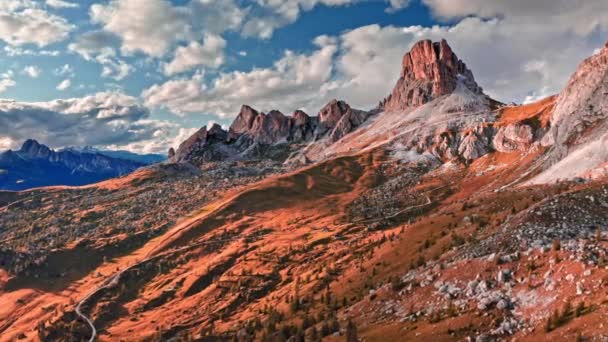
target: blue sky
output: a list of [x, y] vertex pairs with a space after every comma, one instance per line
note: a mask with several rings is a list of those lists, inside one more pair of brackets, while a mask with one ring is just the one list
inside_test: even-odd
[[140, 152], [161, 152], [183, 140], [196, 129], [212, 121], [228, 126], [243, 102], [262, 110], [278, 109], [287, 114], [301, 108], [313, 115], [332, 98], [344, 99], [355, 107], [370, 108], [389, 93], [399, 73], [401, 56], [419, 39], [447, 39], [461, 59], [466, 62], [488, 94], [502, 101], [527, 102], [558, 92], [581, 60], [601, 47], [608, 36], [608, 3], [603, 0], [570, 1], [540, 0], [368, 0], [4, 0], [0, 5], [0, 99], [0, 149], [17, 147], [25, 138], [35, 138], [54, 147], [73, 145], [92, 145], [108, 148], [123, 148]]

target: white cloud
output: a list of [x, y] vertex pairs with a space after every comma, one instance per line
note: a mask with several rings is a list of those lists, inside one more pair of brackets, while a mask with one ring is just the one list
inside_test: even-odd
[[55, 148], [75, 145], [124, 148], [137, 152], [164, 152], [172, 144], [177, 131], [175, 125], [165, 121], [151, 120], [149, 110], [140, 105], [135, 98], [117, 92], [106, 92], [80, 98], [63, 99], [46, 102], [30, 103], [5, 100], [0, 100], [0, 136], [6, 139], [0, 143], [13, 149], [19, 143], [29, 138], [34, 138]]
[[256, 2], [259, 8], [255, 8], [254, 13], [248, 17], [243, 26], [242, 33], [245, 37], [256, 37], [262, 39], [267, 39], [271, 38], [275, 30], [286, 25], [293, 23], [297, 20], [303, 11], [309, 11], [318, 5], [333, 6], [340, 6], [353, 4], [357, 0], [257, 0]]
[[0, 75], [0, 93], [4, 93], [7, 89], [12, 87], [16, 85], [16, 83], [13, 79], [13, 72], [10, 70], [5, 73], [1, 74]]
[[426, 5], [430, 7], [434, 14], [440, 18], [449, 19], [470, 16], [476, 16], [486, 18], [503, 17], [510, 22], [523, 24], [528, 29], [533, 29], [533, 33], [544, 31], [556, 30], [563, 31], [572, 30], [578, 34], [583, 35], [591, 33], [599, 27], [607, 28], [608, 22], [608, 2], [601, 0], [569, 1], [541, 0], [512, 0], [508, 1], [496, 0], [422, 0]]
[[212, 68], [217, 68], [224, 63], [224, 49], [226, 45], [226, 41], [218, 35], [207, 34], [202, 45], [195, 41], [191, 42], [187, 47], [180, 47], [176, 50], [174, 59], [171, 62], [164, 65], [164, 73], [169, 76], [187, 71], [199, 66], [204, 66]]
[[165, 107], [178, 114], [183, 113], [211, 113], [223, 118], [235, 116], [241, 104], [246, 103], [263, 110], [277, 109], [290, 110], [299, 108], [315, 110], [323, 97], [319, 89], [330, 79], [332, 72], [332, 62], [337, 49], [335, 41], [327, 37], [319, 37], [315, 41], [319, 49], [308, 55], [295, 53], [291, 51], [286, 51], [281, 59], [275, 62], [271, 68], [256, 68], [248, 72], [236, 71], [222, 74], [210, 84], [205, 84], [201, 76], [197, 75], [190, 79], [172, 80], [159, 85], [154, 85], [141, 94], [148, 106]]
[[67, 90], [71, 85], [71, 80], [69, 79], [65, 79], [57, 85], [56, 89], [62, 91]]
[[104, 30], [120, 37], [122, 41], [121, 50], [126, 54], [141, 52], [156, 57], [163, 56], [172, 44], [178, 41], [186, 39], [192, 36], [186, 13], [171, 5], [168, 1], [160, 0], [132, 1], [128, 0], [112, 0], [108, 5], [97, 4], [91, 5], [90, 14], [92, 22], [102, 24]]
[[23, 73], [27, 75], [32, 78], [38, 78], [42, 72], [40, 68], [36, 66], [27, 66], [23, 69]]
[[0, 136], [0, 151], [2, 151], [10, 149], [16, 147], [16, 142], [14, 141], [9, 137], [4, 136]]
[[100, 64], [102, 68], [101, 76], [112, 78], [118, 81], [124, 79], [134, 69], [133, 67], [117, 57], [117, 52], [115, 48], [119, 43], [117, 37], [110, 33], [102, 31], [93, 31], [85, 33], [80, 36], [72, 43], [68, 45], [68, 49], [73, 52], [78, 54], [88, 61], [93, 61]]
[[74, 75], [74, 70], [71, 66], [70, 64], [64, 64], [64, 65], [60, 67], [55, 69], [53, 73], [57, 76], [64, 76], [73, 77]]
[[404, 9], [408, 7], [410, 3], [410, 0], [388, 0], [389, 4], [389, 6], [386, 10], [387, 13], [394, 13], [400, 10]]
[[190, 43], [200, 40], [204, 34], [217, 35], [229, 30], [237, 30], [240, 26], [248, 10], [239, 7], [234, 0], [192, 0], [183, 6], [175, 6], [166, 0], [149, 0], [143, 1], [121, 0], [112, 0], [107, 5], [97, 4], [90, 7], [90, 15], [93, 22], [101, 25], [104, 31], [111, 33], [120, 38], [121, 53], [129, 55], [140, 52], [153, 57], [162, 57], [173, 47], [182, 41]]
[[0, 5], [0, 39], [11, 45], [18, 46], [26, 44], [35, 44], [41, 47], [66, 39], [74, 26], [65, 19], [61, 17], [51, 14], [46, 11], [39, 8], [36, 3], [29, 1], [8, 1]]
[[46, 4], [51, 7], [56, 8], [77, 8], [80, 6], [76, 3], [68, 2], [69, 1], [57, 0], [46, 0]]
[[10, 45], [5, 45], [4, 50], [5, 54], [9, 57], [21, 56], [25, 55], [32, 56], [51, 56], [55, 57], [60, 55], [60, 52], [56, 50], [40, 50], [24, 49], [19, 47], [15, 47]]

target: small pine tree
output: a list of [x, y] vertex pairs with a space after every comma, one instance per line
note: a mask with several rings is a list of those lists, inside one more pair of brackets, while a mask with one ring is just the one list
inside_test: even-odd
[[357, 329], [355, 325], [352, 320], [349, 319], [347, 323], [346, 332], [346, 342], [358, 342]]
[[584, 301], [580, 301], [575, 310], [575, 315], [576, 317], [580, 317], [584, 312], [585, 308], [585, 304]]

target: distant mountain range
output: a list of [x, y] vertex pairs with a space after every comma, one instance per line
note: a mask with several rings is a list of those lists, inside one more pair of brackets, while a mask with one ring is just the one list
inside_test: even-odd
[[24, 142], [21, 148], [16, 151], [10, 150], [0, 153], [0, 190], [22, 190], [36, 187], [56, 185], [70, 185], [75, 186], [93, 183], [127, 174], [143, 166], [161, 161], [160, 156], [154, 155], [138, 155], [124, 151], [99, 151], [89, 147], [81, 149], [71, 148], [55, 151], [44, 145], [30, 139]]

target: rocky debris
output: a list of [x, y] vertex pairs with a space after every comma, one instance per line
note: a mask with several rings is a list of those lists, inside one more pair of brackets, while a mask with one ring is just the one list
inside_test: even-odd
[[521, 324], [515, 318], [511, 317], [505, 317], [503, 321], [500, 323], [499, 327], [495, 329], [490, 332], [492, 335], [511, 335], [515, 333], [517, 331], [521, 329]]
[[168, 151], [168, 155], [167, 153], [168, 159], [172, 159], [175, 155], [176, 152], [175, 151], [173, 147], [171, 147]]
[[423, 40], [416, 43], [403, 58], [401, 75], [391, 94], [381, 102], [380, 107], [388, 111], [401, 110], [419, 106], [443, 95], [447, 95], [455, 90], [459, 82], [465, 85], [468, 89], [477, 94], [482, 94], [482, 90], [475, 81], [472, 73], [466, 66], [454, 53], [446, 41], [436, 42], [429, 40]]
[[[426, 196], [410, 189], [419, 181], [420, 177], [430, 169], [436, 167], [435, 163], [427, 163], [425, 159], [412, 163], [402, 164], [395, 168], [389, 169], [381, 164], [376, 171], [378, 176], [388, 180], [371, 189], [364, 191], [360, 196], [350, 203], [346, 207], [350, 221], [364, 221], [377, 220], [380, 227], [386, 221], [385, 218], [393, 217], [399, 213], [405, 208], [418, 205], [422, 205], [427, 202]], [[370, 224], [369, 229], [380, 228]]]
[[458, 287], [454, 284], [449, 282], [437, 281], [434, 285], [437, 290], [437, 293], [443, 295], [448, 299], [453, 299], [458, 297], [458, 296], [462, 291], [462, 289]]
[[514, 221], [510, 225], [508, 229], [510, 234], [514, 234], [517, 239], [526, 245], [537, 248], [550, 245], [555, 240], [562, 241], [562, 246], [567, 249], [584, 251], [585, 249], [578, 245], [577, 239], [584, 238], [591, 238], [597, 234], [597, 229], [605, 229], [608, 225], [608, 218], [605, 214], [605, 208], [600, 203], [608, 203], [608, 187], [604, 186], [595, 190], [586, 190], [566, 193], [547, 200], [531, 210], [523, 213]]
[[467, 296], [472, 297], [485, 293], [489, 290], [490, 287], [487, 281], [483, 280], [473, 280], [468, 283], [466, 288], [465, 293]]
[[487, 292], [484, 292], [474, 298], [477, 302], [477, 308], [482, 311], [490, 310], [495, 307], [496, 308], [502, 310], [512, 307], [513, 303], [511, 298], [506, 294], [500, 291], [491, 291]]
[[497, 282], [500, 283], [504, 283], [509, 282], [512, 278], [512, 271], [509, 269], [502, 269], [498, 271], [497, 278]]

